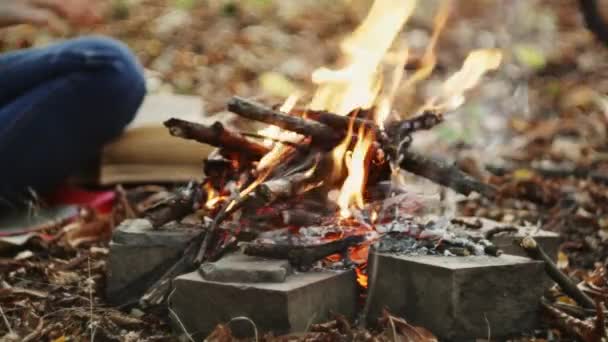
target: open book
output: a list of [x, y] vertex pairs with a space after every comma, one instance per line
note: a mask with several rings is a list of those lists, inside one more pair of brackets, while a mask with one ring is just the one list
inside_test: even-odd
[[104, 148], [101, 158], [101, 165], [98, 182], [102, 185], [110, 185], [120, 183], [159, 183], [182, 182], [193, 180], [200, 180], [203, 176], [202, 161], [212, 151], [213, 147], [188, 140], [172, 137], [163, 125], [164, 121], [172, 117], [208, 124], [212, 123], [215, 119], [204, 118], [202, 100], [198, 97], [190, 96], [157, 94], [159, 95], [150, 95], [146, 98], [135, 119], [122, 136]]

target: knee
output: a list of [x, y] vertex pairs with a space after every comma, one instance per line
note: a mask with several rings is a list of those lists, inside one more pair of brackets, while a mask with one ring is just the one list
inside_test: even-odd
[[143, 69], [134, 55], [125, 44], [114, 39], [96, 36], [89, 36], [72, 40], [67, 50], [77, 54], [84, 58], [86, 67], [90, 67], [91, 84], [97, 97], [104, 97], [113, 107], [112, 113], [106, 113], [115, 124], [119, 126], [128, 124], [134, 117], [137, 110], [141, 104], [146, 93], [145, 80]]

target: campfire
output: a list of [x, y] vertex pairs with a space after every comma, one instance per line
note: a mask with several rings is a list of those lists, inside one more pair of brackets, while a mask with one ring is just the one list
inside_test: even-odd
[[408, 186], [399, 181], [402, 170], [419, 175], [466, 195], [475, 192], [489, 198], [496, 197], [496, 189], [468, 175], [452, 165], [426, 157], [409, 149], [416, 131], [432, 129], [464, 103], [466, 92], [477, 85], [485, 73], [498, 67], [501, 61], [501, 52], [491, 49], [472, 51], [460, 70], [444, 81], [438, 93], [419, 108], [391, 108], [399, 86], [412, 87], [429, 76], [435, 65], [434, 48], [447, 19], [448, 7], [444, 5], [438, 12], [430, 45], [414, 72], [408, 60], [407, 43], [397, 38], [416, 6], [416, 1], [376, 0], [362, 24], [340, 45], [343, 63], [340, 69], [320, 68], [313, 73], [312, 80], [318, 87], [310, 103], [301, 103], [302, 94], [292, 94], [281, 106], [269, 106], [236, 96], [227, 103], [228, 110], [244, 119], [266, 124], [255, 133], [235, 131], [218, 122], [210, 126], [176, 119], [166, 120], [165, 125], [174, 136], [216, 146], [217, 150], [204, 161], [205, 180], [200, 184], [191, 184], [175, 193], [174, 197], [149, 209], [146, 215], [156, 227], [193, 213], [202, 219], [206, 234], [188, 248], [183, 257], [143, 298], [155, 304], [166, 297], [169, 279], [207, 261], [214, 261], [244, 245], [244, 254], [286, 260], [301, 271], [315, 267], [355, 267], [360, 286], [367, 287], [366, 263], [370, 245], [377, 242], [389, 249], [397, 248], [398, 244], [387, 242], [390, 237], [413, 242], [400, 250], [420, 253], [458, 255], [498, 254], [497, 250], [487, 240], [461, 238], [445, 231], [437, 221], [424, 222], [413, 215], [422, 206], [404, 191]]

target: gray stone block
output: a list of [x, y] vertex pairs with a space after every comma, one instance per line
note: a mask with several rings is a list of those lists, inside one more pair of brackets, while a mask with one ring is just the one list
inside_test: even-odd
[[545, 252], [555, 261], [557, 260], [559, 250], [561, 243], [561, 239], [559, 234], [543, 230], [539, 230], [529, 234], [522, 231], [515, 233], [502, 233], [495, 236], [490, 240], [493, 243], [506, 254], [516, 255], [526, 257], [528, 256], [523, 249], [518, 245], [518, 241], [524, 237], [529, 235], [533, 237]]
[[493, 338], [501, 338], [537, 328], [539, 320], [539, 301], [544, 289], [543, 281], [544, 270], [542, 262], [511, 255], [503, 255], [499, 257], [481, 256], [459, 257], [429, 256], [397, 256], [371, 252], [370, 257], [371, 291], [369, 319], [372, 323], [378, 318], [385, 307], [395, 314], [405, 317], [410, 322], [428, 329], [441, 338], [447, 340], [462, 340], [487, 337], [489, 327]]
[[486, 234], [496, 229], [505, 229], [504, 232], [497, 233], [492, 235], [489, 240], [506, 254], [522, 256], [527, 257], [527, 255], [517, 242], [525, 236], [532, 236], [553, 260], [557, 260], [558, 253], [561, 242], [561, 236], [557, 233], [540, 229], [536, 226], [520, 226], [499, 222], [484, 218], [458, 218], [463, 221], [470, 221], [474, 220], [481, 223], [480, 229], [465, 229], [456, 224], [454, 226], [454, 231], [461, 231], [474, 236], [486, 237]]
[[200, 229], [195, 229], [173, 226], [169, 226], [158, 229], [153, 229], [149, 221], [142, 219], [124, 221], [114, 232], [110, 245], [110, 253], [107, 270], [106, 285], [106, 297], [109, 302], [115, 304], [123, 304], [133, 301], [137, 301], [144, 291], [166, 272], [181, 256], [183, 251], [191, 240], [201, 233]]
[[[237, 317], [247, 317], [254, 321], [260, 332], [273, 332], [279, 334], [303, 331], [311, 324], [328, 320], [330, 312], [340, 313], [350, 318], [354, 317], [358, 295], [358, 291], [353, 270], [339, 272], [309, 272], [292, 274], [282, 283], [224, 283], [209, 281], [202, 278], [199, 272], [194, 272], [177, 277], [174, 281], [174, 290], [169, 299], [169, 306], [189, 333], [197, 340], [204, 338], [220, 323], [226, 323]], [[251, 326], [234, 323], [231, 327], [237, 336], [251, 335]]]
[[221, 282], [233, 282], [256, 283], [266, 282], [275, 283], [280, 283], [284, 282], [288, 274], [292, 273], [292, 268], [287, 260], [279, 260], [267, 259], [239, 254], [233, 254], [222, 258], [218, 261], [209, 263], [205, 263], [199, 268], [200, 273], [205, 280]]

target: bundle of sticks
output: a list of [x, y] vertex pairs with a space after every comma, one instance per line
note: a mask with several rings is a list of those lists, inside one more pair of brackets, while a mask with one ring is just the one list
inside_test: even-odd
[[[442, 114], [426, 111], [415, 117], [388, 123], [382, 128], [371, 119], [374, 110], [357, 110], [345, 116], [325, 111], [293, 110], [287, 113], [242, 97], [233, 97], [228, 104], [228, 110], [244, 118], [279, 127], [283, 130], [298, 134], [302, 138], [296, 142], [279, 141], [284, 147], [277, 163], [266, 169], [259, 167], [260, 160], [271, 152], [272, 148], [259, 141], [262, 136], [231, 130], [218, 122], [209, 126], [173, 118], [164, 123], [173, 136], [192, 140], [217, 147], [217, 152], [205, 159], [204, 168], [207, 184], [218, 191], [224, 191], [225, 199], [212, 216], [203, 238], [187, 249], [181, 261], [159, 280], [144, 297], [144, 301], [153, 304], [162, 301], [168, 290], [170, 279], [195, 267], [206, 260], [217, 259], [234, 239], [227, 238], [224, 230], [220, 229], [221, 223], [239, 210], [253, 212], [263, 206], [292, 199], [316, 189], [322, 192], [337, 184], [328, 184], [332, 170], [331, 151], [345, 141], [350, 141], [351, 147], [357, 142], [359, 132], [372, 132], [374, 139], [370, 158], [380, 158], [382, 162], [370, 163], [368, 182], [369, 187], [390, 177], [390, 164], [397, 165], [402, 169], [431, 180], [466, 195], [475, 192], [492, 199], [498, 194], [494, 187], [468, 175], [454, 165], [424, 156], [409, 149], [413, 133], [420, 130], [430, 129], [443, 121]], [[316, 248], [287, 251], [284, 246], [246, 248], [252, 254], [267, 256], [274, 253], [285, 256], [295, 262], [312, 262], [360, 243], [362, 239], [352, 238]], [[153, 218], [152, 223], [161, 224], [182, 218], [196, 203], [206, 201], [201, 185], [189, 187], [190, 191], [182, 191], [172, 204], [152, 210], [147, 216]], [[230, 180], [240, 183], [239, 189], [226, 190]]]

